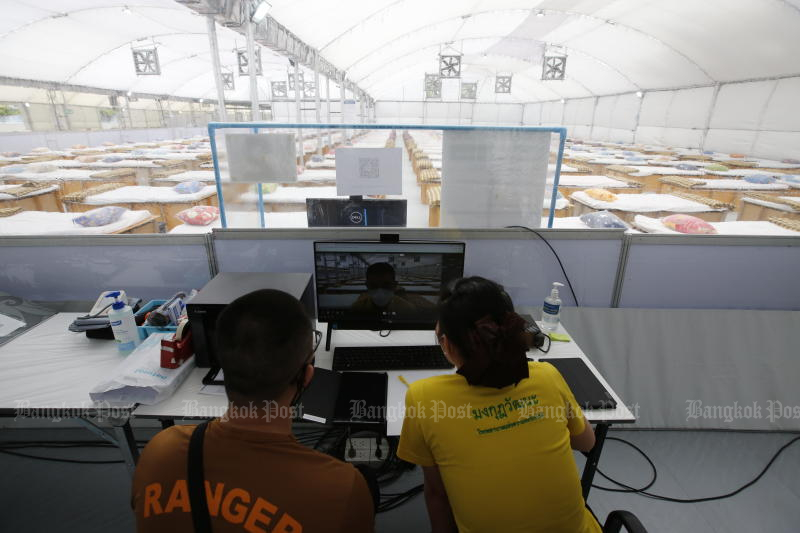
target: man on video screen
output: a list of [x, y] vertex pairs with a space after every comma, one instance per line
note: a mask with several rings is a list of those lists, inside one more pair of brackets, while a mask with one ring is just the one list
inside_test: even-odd
[[395, 270], [389, 263], [379, 262], [368, 266], [366, 273], [366, 282], [367, 292], [360, 295], [358, 299], [352, 304], [352, 309], [365, 312], [378, 313], [388, 312], [392, 313], [405, 314], [423, 309], [431, 309], [434, 305], [424, 298], [409, 293], [400, 287], [396, 280]]

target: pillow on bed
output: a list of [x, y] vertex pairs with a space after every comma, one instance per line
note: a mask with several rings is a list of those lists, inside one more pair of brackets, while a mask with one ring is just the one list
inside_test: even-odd
[[730, 154], [731, 159], [732, 158], [741, 159], [739, 158], [743, 158], [746, 156], [743, 154], [737, 153]]
[[718, 164], [712, 164], [706, 166], [706, 170], [710, 171], [714, 171], [725, 172], [730, 170], [730, 168], [724, 165]]
[[46, 147], [38, 147], [31, 150], [31, 153], [43, 153], [50, 152], [50, 149]]
[[773, 177], [768, 175], [762, 174], [758, 174], [756, 175], [746, 176], [743, 178], [745, 182], [756, 184], [769, 184], [773, 183], [778, 180]]
[[0, 156], [5, 157], [11, 158], [14, 157], [19, 157], [21, 154], [18, 152], [2, 152], [4, 153], [0, 153]]
[[788, 158], [790, 159], [785, 159], [781, 160], [781, 163], [788, 164], [800, 164], [800, 160], [794, 159]]
[[628, 229], [628, 225], [615, 215], [606, 210], [582, 214], [579, 218], [583, 222], [589, 227], [595, 229], [603, 228], [622, 229]]
[[118, 162], [123, 160], [123, 157], [114, 155], [115, 156], [108, 156], [102, 159], [102, 162], [107, 163], [113, 163]]
[[108, 225], [119, 220], [128, 209], [117, 206], [107, 206], [95, 209], [84, 213], [77, 217], [73, 218], [73, 222], [84, 227], [96, 227]]
[[585, 191], [585, 194], [594, 199], [601, 201], [609, 202], [613, 202], [617, 200], [617, 195], [608, 191], [604, 189], [590, 188]]
[[641, 162], [646, 161], [646, 159], [640, 156], [630, 156], [625, 158], [626, 161], [637, 162]]
[[0, 174], [14, 174], [24, 172], [26, 169], [26, 167], [22, 165], [9, 165], [11, 166], [0, 167]]
[[82, 155], [84, 156], [79, 156], [75, 158], [76, 161], [86, 163], [91, 163], [97, 161], [102, 156], [92, 155]]
[[86, 149], [87, 147], [86, 145], [80, 144], [76, 144], [71, 146], [72, 149]]
[[208, 225], [219, 218], [219, 208], [212, 206], [197, 206], [183, 210], [176, 214], [176, 217], [185, 223], [191, 225]]
[[668, 228], [680, 233], [691, 234], [716, 234], [717, 232], [713, 226], [704, 220], [694, 216], [683, 214], [674, 214], [661, 219], [661, 222]]
[[676, 165], [676, 168], [681, 170], [688, 171], [697, 171], [698, 167], [694, 165], [683, 163]]
[[323, 156], [318, 154], [313, 154], [310, 159], [311, 161], [319, 163], [319, 162], [323, 162], [324, 160]]
[[204, 188], [205, 184], [201, 182], [197, 181], [186, 181], [188, 182], [183, 182], [173, 187], [174, 191], [181, 194], [193, 194], [198, 192]]

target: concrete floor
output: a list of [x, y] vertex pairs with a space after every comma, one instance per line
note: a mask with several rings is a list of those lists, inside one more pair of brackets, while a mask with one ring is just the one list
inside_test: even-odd
[[[134, 531], [134, 523], [129, 504], [130, 478], [123, 465], [79, 465], [29, 459], [0, 454], [0, 470], [4, 479], [0, 486], [0, 528], [3, 532], [78, 531], [85, 533], [113, 531], [117, 532]], [[787, 533], [797, 531], [800, 518], [800, 446], [798, 442], [785, 451], [758, 483], [733, 498], [700, 504], [681, 504], [658, 501], [636, 495], [610, 493], [593, 489], [588, 503], [602, 520], [613, 509], [624, 509], [634, 512], [651, 532], [678, 533], [744, 532]], [[658, 481], [650, 491], [675, 497], [690, 498], [724, 493], [740, 486], [757, 475], [777, 450], [796, 435], [769, 433], [658, 431], [612, 431], [610, 435], [630, 440], [648, 453], [658, 468]], [[619, 442], [608, 441], [599, 468], [609, 475], [633, 486], [645, 484], [651, 475], [646, 462], [630, 448]], [[380, 533], [429, 531], [423, 496], [419, 495], [405, 505], [377, 516], [376, 531]], [[78, 429], [49, 430], [3, 429], [2, 441], [34, 438], [43, 440], [93, 438], [87, 431]], [[115, 449], [73, 448], [68, 450], [28, 449], [24, 451], [41, 455], [98, 460], [119, 458]], [[400, 492], [421, 482], [421, 472], [416, 468], [385, 488], [383, 492]], [[137, 438], [148, 438], [154, 430], [137, 429]], [[582, 456], [576, 456], [577, 465], [582, 468]], [[610, 485], [598, 476], [595, 483]]]

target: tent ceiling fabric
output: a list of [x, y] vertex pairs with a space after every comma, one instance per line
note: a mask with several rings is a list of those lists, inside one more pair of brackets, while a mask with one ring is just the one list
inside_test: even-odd
[[[216, 99], [216, 92], [210, 53], [206, 18], [171, 0], [132, 0], [128, 2], [106, 2], [99, 0], [60, 0], [56, 2], [6, 0], [0, 22], [0, 76], [45, 81], [125, 91], [197, 98]], [[249, 83], [246, 77], [239, 77], [235, 50], [246, 48], [246, 39], [234, 31], [217, 25], [217, 31], [222, 68], [235, 73], [235, 90], [225, 92], [226, 100], [249, 100]], [[262, 99], [269, 100], [269, 80], [285, 79], [289, 64], [286, 58], [262, 47], [261, 53], [264, 76], [259, 77], [259, 94]], [[131, 49], [151, 46], [155, 43], [162, 74], [157, 76], [136, 76]]]
[[[631, 91], [692, 86], [747, 79], [796, 75], [800, 72], [800, 0], [487, 0], [467, 1], [393, 0], [352, 0], [340, 3], [323, 0], [275, 0], [270, 14], [320, 52], [377, 99], [422, 99], [422, 74], [436, 71], [438, 49], [446, 46], [463, 51], [462, 77], [467, 81], [481, 81], [502, 73], [515, 75], [511, 95], [497, 95], [480, 85], [478, 100], [524, 102], [564, 97], [573, 98]], [[567, 81], [541, 81], [541, 59], [526, 57], [525, 42], [534, 50], [540, 43], [563, 46], [568, 56]], [[515, 62], [502, 60], [510, 57], [522, 60]]]
[[[437, 72], [439, 52], [463, 53], [461, 80], [478, 83], [477, 101], [511, 103], [589, 97], [642, 90], [714, 85], [718, 82], [799, 75], [800, 66], [800, 0], [342, 0], [272, 0], [270, 15], [315, 49], [373, 97], [380, 100], [423, 100], [423, 74]], [[205, 18], [173, 0], [129, 0], [115, 3], [96, 0], [6, 0], [0, 22], [0, 76], [214, 100], [215, 92]], [[238, 76], [234, 49], [245, 47], [245, 37], [232, 30], [217, 26], [222, 66], [235, 73], [236, 89], [225, 93], [228, 100], [248, 100], [248, 80]], [[264, 76], [259, 78], [260, 98], [270, 100], [269, 81], [287, 80], [288, 60], [275, 52], [261, 48]], [[131, 48], [157, 43], [162, 76], [135, 76]], [[542, 51], [557, 47], [569, 56], [564, 81], [541, 81]], [[494, 94], [494, 77], [513, 75], [511, 94]], [[459, 99], [459, 79], [443, 79], [443, 99]]]

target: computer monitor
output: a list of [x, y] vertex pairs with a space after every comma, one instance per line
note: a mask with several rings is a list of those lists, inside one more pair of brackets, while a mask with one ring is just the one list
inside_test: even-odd
[[442, 287], [451, 281], [463, 276], [465, 243], [461, 242], [405, 242], [391, 243], [383, 242], [330, 241], [314, 243], [315, 280], [318, 317], [319, 321], [335, 324], [337, 329], [365, 329], [378, 330], [401, 329], [434, 329], [437, 318], [437, 303]]
[[403, 199], [381, 199], [307, 198], [306, 203], [308, 227], [328, 227], [349, 226], [362, 227], [367, 226], [406, 227], [407, 222], [407, 201]]

